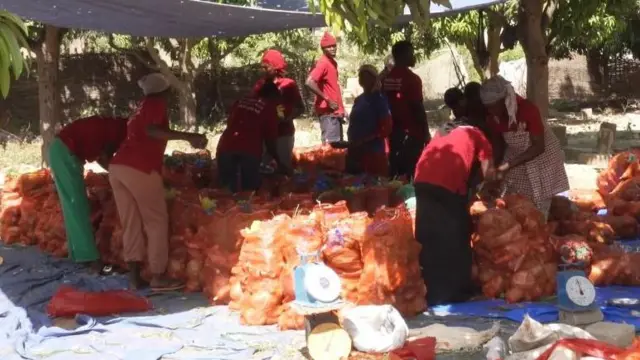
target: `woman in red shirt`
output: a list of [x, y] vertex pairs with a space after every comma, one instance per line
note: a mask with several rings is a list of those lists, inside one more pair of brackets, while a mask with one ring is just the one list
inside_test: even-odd
[[260, 165], [264, 148], [271, 157], [276, 161], [279, 171], [288, 172], [288, 168], [280, 158], [276, 145], [278, 134], [278, 117], [276, 107], [280, 100], [280, 93], [276, 85], [272, 82], [265, 82], [257, 94], [252, 94], [236, 102], [232, 108], [226, 127], [219, 141], [216, 156], [218, 166], [219, 180], [222, 186], [230, 189], [233, 193], [258, 190], [261, 183]]
[[482, 101], [486, 107], [489, 115], [487, 122], [494, 132], [501, 134], [506, 145], [503, 163], [497, 168], [504, 180], [505, 186], [504, 191], [508, 193], [518, 193], [529, 197], [543, 214], [547, 217], [553, 195], [569, 190], [568, 178], [564, 166], [564, 154], [558, 140], [542, 118], [536, 105], [516, 94], [511, 84], [500, 76], [496, 76], [484, 82], [480, 93]]
[[165, 198], [165, 189], [160, 175], [167, 141], [174, 140], [188, 141], [194, 148], [205, 148], [207, 143], [206, 137], [200, 134], [175, 131], [170, 129], [167, 114], [167, 97], [170, 85], [162, 74], [154, 73], [141, 78], [138, 83], [145, 95], [134, 114], [130, 117], [127, 127], [127, 136], [112, 160], [109, 169], [109, 177], [123, 230], [123, 252], [130, 271], [130, 287], [136, 289], [142, 285], [140, 274], [142, 262], [147, 261], [152, 277], [149, 286], [156, 291], [169, 291], [181, 288], [182, 284], [167, 279], [164, 275], [168, 261], [169, 221]]
[[64, 127], [53, 141], [49, 148], [49, 162], [63, 212], [70, 258], [75, 262], [82, 263], [90, 263], [95, 270], [100, 271], [102, 267], [98, 250], [95, 243], [93, 228], [90, 217], [90, 207], [87, 197], [83, 175], [85, 162], [97, 161], [103, 168], [107, 169], [109, 161], [124, 139], [127, 131], [127, 119], [95, 116], [76, 120]]
[[472, 295], [472, 253], [470, 243], [472, 224], [469, 211], [469, 194], [471, 189], [477, 185], [479, 176], [491, 182], [494, 176], [491, 144], [481, 130], [469, 124], [468, 120], [464, 115], [463, 96], [461, 90], [456, 89], [445, 92], [445, 102], [454, 112], [456, 119], [443, 125], [423, 151], [416, 167], [414, 182], [416, 198], [416, 211], [415, 230], [416, 238], [422, 245], [420, 260], [424, 279], [428, 289], [427, 302], [430, 306], [465, 301]]
[[[262, 58], [262, 65], [264, 69], [264, 77], [258, 81], [254, 87], [254, 94], [257, 94], [265, 83], [269, 81], [273, 82], [278, 88], [280, 92], [280, 103], [277, 107], [278, 119], [278, 137], [276, 141], [276, 149], [280, 159], [287, 168], [291, 166], [295, 130], [294, 119], [298, 118], [304, 111], [304, 106], [300, 91], [296, 81], [285, 76], [287, 65], [286, 61], [281, 53], [276, 50], [270, 49], [265, 52]], [[267, 160], [273, 160], [269, 156]]]

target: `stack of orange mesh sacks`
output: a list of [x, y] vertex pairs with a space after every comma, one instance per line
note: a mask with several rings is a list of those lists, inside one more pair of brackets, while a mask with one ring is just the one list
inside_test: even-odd
[[543, 216], [528, 199], [515, 195], [499, 200], [497, 208], [487, 210], [477, 218], [477, 236], [473, 244], [475, 262], [474, 267], [474, 276], [481, 286], [485, 296], [496, 298], [504, 295], [507, 302], [533, 301], [553, 294], [555, 290], [555, 280], [558, 258], [550, 241]]
[[330, 145], [326, 144], [311, 147], [299, 148], [294, 148], [293, 153], [293, 158], [294, 166], [308, 172], [313, 173], [319, 169], [332, 170], [340, 172], [343, 172], [345, 168], [346, 158], [346, 149], [335, 149]]
[[[6, 179], [2, 196], [1, 230], [0, 235], [5, 244], [38, 245], [38, 238], [35, 233], [40, 219], [54, 215], [52, 212], [43, 212], [41, 207], [49, 200], [51, 196], [57, 197], [53, 188], [53, 182], [49, 170], [42, 170], [25, 174], [14, 178]], [[46, 246], [44, 250], [52, 251], [57, 249]], [[45, 206], [45, 210], [49, 210], [50, 206]], [[64, 243], [64, 232], [61, 239]], [[59, 207], [55, 212], [60, 213]]]

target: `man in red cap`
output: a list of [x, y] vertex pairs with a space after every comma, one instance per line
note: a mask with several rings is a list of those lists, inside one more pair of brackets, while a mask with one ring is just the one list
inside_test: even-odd
[[270, 49], [265, 52], [262, 58], [262, 64], [264, 71], [264, 76], [254, 85], [254, 94], [257, 94], [267, 81], [273, 82], [281, 92], [280, 103], [277, 107], [279, 120], [278, 127], [278, 138], [276, 142], [276, 147], [278, 155], [284, 166], [291, 168], [292, 154], [294, 146], [294, 141], [295, 127], [293, 121], [304, 112], [304, 106], [299, 87], [295, 80], [284, 76], [286, 71], [287, 65], [286, 61], [281, 53], [276, 50]]
[[320, 119], [321, 132], [321, 136], [323, 143], [339, 142], [343, 140], [343, 134], [342, 125], [345, 114], [340, 87], [338, 79], [338, 68], [335, 58], [337, 50], [337, 43], [335, 38], [326, 31], [320, 42], [323, 54], [309, 74], [305, 85], [316, 95], [315, 106], [315, 110]]

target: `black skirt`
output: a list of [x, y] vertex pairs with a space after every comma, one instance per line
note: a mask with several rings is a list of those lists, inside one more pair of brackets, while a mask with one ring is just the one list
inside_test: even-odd
[[467, 195], [460, 195], [438, 186], [418, 182], [415, 186], [416, 200], [416, 238], [422, 245], [420, 260], [423, 277], [427, 286], [427, 301], [429, 306], [466, 301], [471, 297], [473, 288], [471, 276], [472, 268], [472, 253], [470, 242], [472, 224], [469, 212]]

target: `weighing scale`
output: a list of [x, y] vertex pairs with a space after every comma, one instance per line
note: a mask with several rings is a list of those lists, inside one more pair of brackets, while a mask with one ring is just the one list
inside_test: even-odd
[[341, 287], [341, 281], [337, 274], [321, 261], [321, 250], [313, 253], [303, 253], [298, 250], [300, 258], [300, 265], [295, 268], [293, 272], [294, 291], [296, 299], [291, 304], [291, 308], [299, 314], [305, 316], [305, 333], [309, 354], [313, 360], [339, 360], [348, 357], [351, 351], [352, 345], [351, 339], [346, 331], [341, 327], [335, 312], [347, 304], [340, 299]]
[[568, 263], [560, 264], [557, 275], [557, 305], [559, 312], [559, 319], [561, 323], [576, 326], [580, 326], [592, 324], [603, 320], [604, 316], [596, 302], [596, 290], [594, 286], [587, 277], [584, 270], [584, 263], [580, 262], [578, 263]]

